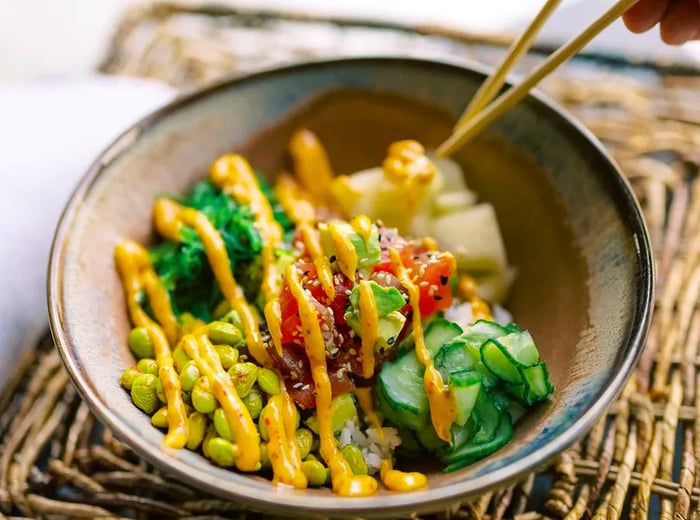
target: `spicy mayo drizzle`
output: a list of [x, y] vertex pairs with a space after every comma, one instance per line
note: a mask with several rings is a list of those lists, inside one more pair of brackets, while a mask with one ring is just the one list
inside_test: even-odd
[[375, 346], [378, 336], [378, 325], [379, 317], [375, 297], [370, 284], [366, 279], [359, 282], [359, 303], [361, 330], [361, 360], [362, 374], [364, 378], [369, 379], [374, 374], [375, 359], [374, 352]]
[[[147, 330], [155, 351], [155, 356], [159, 369], [159, 377], [162, 383], [167, 402], [167, 411], [168, 431], [164, 438], [163, 444], [172, 448], [183, 448], [187, 440], [187, 416], [181, 390], [180, 380], [175, 369], [168, 339], [163, 329], [148, 316], [139, 303], [139, 294], [145, 289], [154, 312], [158, 308], [159, 319], [171, 328], [173, 315], [168, 294], [162, 287], [149, 259], [147, 251], [140, 245], [131, 241], [124, 241], [115, 248], [115, 260], [125, 291], [132, 323]], [[169, 334], [177, 334], [171, 330]]]
[[252, 419], [248, 410], [236, 391], [229, 375], [223, 368], [219, 357], [209, 339], [206, 330], [201, 329], [185, 336], [181, 340], [180, 345], [196, 364], [199, 370], [210, 382], [212, 392], [221, 406], [238, 448], [238, 453], [235, 461], [236, 467], [242, 471], [257, 471], [260, 467], [260, 438], [255, 424]]
[[202, 242], [207, 257], [220, 289], [233, 309], [237, 311], [244, 325], [247, 345], [250, 353], [260, 365], [271, 366], [271, 360], [263, 342], [254, 311], [248, 303], [242, 290], [235, 280], [230, 265], [230, 261], [222, 237], [204, 214], [192, 208], [185, 207], [169, 199], [159, 199], [154, 206], [154, 221], [156, 228], [160, 234], [174, 241], [181, 241], [180, 230], [184, 224], [195, 229]]
[[488, 304], [477, 295], [477, 285], [474, 279], [470, 276], [466, 274], [462, 274], [459, 278], [457, 286], [458, 292], [463, 299], [471, 304], [472, 318], [474, 322], [480, 319], [491, 320], [493, 319]]
[[453, 397], [448, 387], [444, 382], [440, 373], [434, 365], [430, 353], [425, 344], [419, 305], [420, 301], [420, 290], [412, 281], [404, 265], [398, 252], [394, 249], [389, 249], [393, 268], [399, 280], [409, 294], [409, 300], [413, 313], [412, 325], [416, 354], [420, 362], [425, 366], [424, 381], [424, 387], [429, 401], [432, 424], [439, 438], [447, 442], [451, 441], [450, 430], [456, 416], [456, 405]]
[[364, 496], [374, 494], [377, 489], [377, 481], [368, 475], [354, 476], [349, 464], [337, 447], [331, 424], [331, 388], [326, 361], [326, 352], [317, 312], [300, 281], [295, 267], [292, 265], [287, 268], [286, 277], [290, 290], [298, 305], [302, 327], [305, 350], [311, 364], [312, 375], [316, 391], [316, 411], [319, 425], [320, 453], [330, 468], [333, 489], [335, 493], [345, 496]]
[[301, 460], [300, 449], [296, 437], [296, 424], [297, 412], [295, 404], [286, 391], [269, 398], [264, 415], [265, 425], [270, 439], [267, 445], [269, 459], [273, 469], [273, 482], [291, 486], [301, 489], [308, 486], [307, 478], [301, 469]]

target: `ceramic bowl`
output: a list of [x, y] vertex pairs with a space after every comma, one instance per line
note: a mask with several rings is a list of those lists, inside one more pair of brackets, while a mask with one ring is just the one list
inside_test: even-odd
[[517, 322], [532, 331], [557, 389], [551, 401], [536, 408], [517, 424], [514, 440], [496, 454], [460, 471], [447, 474], [431, 472], [428, 489], [404, 494], [384, 492], [369, 498], [342, 498], [322, 489], [296, 490], [275, 486], [265, 479], [218, 468], [194, 452], [162, 449], [162, 435], [119, 386], [120, 373], [134, 362], [127, 345], [129, 325], [123, 293], [113, 260], [115, 242], [126, 237], [147, 243], [152, 240], [151, 205], [159, 194], [182, 194], [206, 175], [211, 161], [223, 152], [242, 151], [257, 169], [272, 176], [286, 167], [286, 142], [295, 128], [305, 125], [321, 136], [337, 173], [348, 173], [380, 163], [390, 142], [411, 137], [434, 147], [447, 136], [457, 115], [485, 77], [484, 71], [472, 66], [399, 58], [365, 58], [326, 61], [281, 68], [228, 81], [184, 97], [136, 124], [103, 152], [78, 186], [58, 226], [50, 264], [48, 294], [53, 335], [71, 379], [98, 418], [136, 452], [169, 475], [246, 507], [296, 516], [383, 516], [437, 510], [511, 481], [543, 465], [586, 433], [621, 389], [639, 357], [649, 326], [652, 297], [652, 259], [642, 215], [627, 183], [597, 140], [568, 114], [539, 94], [531, 95], [455, 156], [464, 168], [468, 185], [496, 208], [509, 258], [519, 272], [507, 303]]

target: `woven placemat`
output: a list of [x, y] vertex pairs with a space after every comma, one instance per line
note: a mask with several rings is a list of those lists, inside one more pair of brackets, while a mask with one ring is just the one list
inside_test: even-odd
[[[646, 350], [635, 373], [620, 398], [587, 436], [546, 468], [505, 489], [495, 490], [468, 504], [458, 505], [431, 518], [515, 519], [564, 518], [651, 518], [676, 519], [699, 518], [700, 392], [700, 308], [700, 183], [695, 182], [700, 162], [700, 77], [696, 74], [676, 75], [665, 69], [610, 61], [576, 60], [542, 84], [542, 89], [570, 109], [603, 141], [621, 165], [644, 208], [657, 262], [658, 281], [656, 310]], [[259, 514], [241, 511], [235, 503], [222, 501], [171, 480], [134, 455], [96, 422], [71, 385], [48, 338], [20, 370], [19, 384], [0, 397], [0, 519], [17, 517], [66, 518], [262, 518]], [[366, 23], [316, 20], [270, 14], [241, 13], [221, 8], [186, 9], [168, 4], [131, 11], [120, 26], [101, 71], [156, 78], [187, 90], [228, 75], [310, 58], [371, 53], [471, 58], [493, 63], [505, 51], [500, 38], [483, 42], [469, 36], [428, 29], [413, 30]], [[525, 68], [540, 57], [531, 55]]]

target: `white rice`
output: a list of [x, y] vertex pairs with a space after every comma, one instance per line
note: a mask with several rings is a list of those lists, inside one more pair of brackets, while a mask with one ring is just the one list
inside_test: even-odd
[[341, 431], [339, 437], [339, 444], [341, 448], [348, 444], [354, 445], [360, 449], [368, 466], [369, 474], [374, 474], [379, 471], [382, 459], [391, 457], [395, 448], [401, 444], [401, 440], [396, 429], [387, 427], [381, 427], [382, 433], [376, 427], [368, 427], [364, 432], [356, 421], [349, 420]]
[[[455, 303], [444, 311], [444, 315], [445, 319], [458, 325], [464, 330], [473, 322], [473, 317], [471, 304], [467, 302], [463, 302], [455, 301]], [[498, 304], [493, 304], [491, 308], [494, 321], [504, 326], [512, 323], [512, 316], [510, 312], [502, 306]]]

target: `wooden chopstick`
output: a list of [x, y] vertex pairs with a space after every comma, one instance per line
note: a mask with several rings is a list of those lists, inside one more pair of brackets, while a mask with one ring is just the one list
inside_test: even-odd
[[514, 86], [480, 112], [475, 115], [453, 131], [452, 135], [438, 148], [437, 153], [441, 156], [447, 156], [453, 153], [498, 118], [513, 107], [527, 95], [530, 90], [549, 74], [579, 51], [601, 32], [631, 7], [640, 0], [619, 0], [613, 6], [578, 35], [570, 40], [556, 51], [519, 84]]
[[490, 103], [502, 87], [508, 74], [517, 61], [530, 47], [544, 24], [561, 2], [561, 0], [548, 0], [537, 15], [520, 36], [512, 44], [503, 60], [491, 76], [484, 81], [455, 125], [455, 130], [459, 129], [472, 117]]

